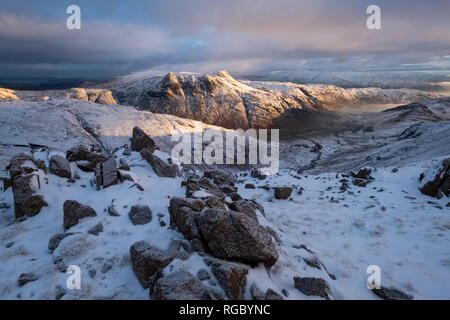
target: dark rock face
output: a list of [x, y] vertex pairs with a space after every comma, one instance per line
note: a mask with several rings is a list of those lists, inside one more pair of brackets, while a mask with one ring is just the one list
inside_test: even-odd
[[329, 296], [330, 290], [328, 284], [324, 279], [318, 278], [296, 277], [294, 277], [294, 284], [297, 289], [304, 294], [310, 296], [318, 296], [329, 300]]
[[147, 206], [134, 205], [131, 209], [129, 213], [129, 217], [133, 225], [144, 225], [152, 221], [152, 213], [151, 209]]
[[437, 171], [435, 175], [433, 180], [427, 181], [423, 181], [423, 185], [420, 189], [421, 192], [426, 195], [439, 198], [439, 199], [443, 197], [443, 195], [450, 196], [450, 158], [448, 158], [443, 160], [441, 167]]
[[64, 229], [66, 230], [73, 226], [77, 225], [80, 220], [87, 217], [92, 217], [97, 215], [94, 209], [88, 206], [79, 203], [79, 202], [71, 200], [65, 201], [63, 206], [64, 216]]
[[53, 155], [50, 160], [49, 166], [50, 172], [60, 177], [65, 178], [71, 178], [71, 170], [69, 161], [65, 158], [59, 155]]
[[60, 233], [53, 236], [49, 239], [48, 248], [50, 252], [53, 252], [59, 245], [61, 241], [65, 238], [74, 234], [76, 233], [69, 233], [65, 232], [67, 233]]
[[155, 143], [153, 139], [145, 133], [142, 129], [138, 127], [134, 127], [133, 130], [131, 141], [131, 149], [134, 151], [140, 152], [142, 150], [146, 148], [151, 152], [155, 151], [157, 148]]
[[152, 290], [150, 290], [150, 297], [156, 300], [211, 300], [215, 299], [211, 291], [190, 273], [183, 271], [177, 271], [157, 280], [154, 285]]
[[257, 216], [256, 209], [260, 209], [258, 207], [253, 201], [249, 200], [239, 200], [231, 203], [229, 206], [231, 210], [243, 213], [257, 220]]
[[177, 165], [173, 164], [168, 164], [161, 159], [157, 156], [153, 154], [151, 150], [146, 148], [141, 151], [141, 154], [142, 158], [146, 160], [151, 166], [155, 172], [159, 177], [166, 177], [175, 178], [175, 177], [180, 175], [180, 173]]
[[131, 261], [133, 269], [141, 284], [144, 288], [148, 288], [150, 283], [149, 282], [150, 277], [154, 275], [159, 271], [168, 265], [174, 258], [174, 257], [163, 251], [151, 245], [144, 241], [140, 241], [133, 244], [130, 248], [130, 253]]
[[23, 154], [20, 154], [13, 157], [9, 165], [10, 180], [12, 183], [12, 188], [14, 199], [14, 209], [16, 219], [25, 216], [33, 217], [40, 212], [41, 208], [48, 205], [42, 196], [38, 194], [41, 184], [41, 177], [39, 172], [44, 175], [46, 171], [45, 162], [33, 158]]
[[291, 196], [292, 192], [292, 188], [290, 187], [275, 187], [274, 190], [274, 195], [276, 199], [287, 199]]
[[227, 296], [231, 299], [236, 300], [240, 300], [244, 299], [244, 295], [247, 282], [246, 277], [248, 273], [248, 269], [244, 266], [236, 263], [228, 262], [216, 259], [210, 258], [205, 258], [205, 263], [210, 266], [212, 272], [216, 278], [219, 284], [224, 290]]
[[39, 277], [33, 273], [23, 273], [19, 276], [18, 283], [19, 287], [21, 287], [30, 282], [31, 282], [35, 281], [39, 279]]
[[262, 262], [268, 267], [272, 266], [278, 260], [278, 254], [274, 245], [271, 237], [267, 230], [257, 223], [254, 218], [239, 212], [212, 209], [208, 209], [197, 218], [197, 224], [201, 235], [208, 248], [216, 257], [225, 259], [236, 260], [252, 264], [256, 264]]
[[181, 198], [173, 197], [170, 202], [169, 212], [170, 216], [170, 224], [172, 228], [177, 229], [183, 234], [185, 238], [189, 240], [196, 239], [200, 239], [201, 237], [198, 229], [196, 220], [200, 212], [205, 208], [205, 204], [201, 200], [195, 199], [185, 198]]
[[393, 288], [388, 288], [382, 287], [379, 289], [372, 289], [372, 292], [376, 295], [385, 300], [413, 300], [413, 296], [405, 294], [405, 293], [397, 289]]

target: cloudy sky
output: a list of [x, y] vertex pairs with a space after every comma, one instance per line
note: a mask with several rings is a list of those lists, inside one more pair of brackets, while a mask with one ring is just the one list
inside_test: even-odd
[[[148, 69], [206, 72], [227, 69], [232, 72], [253, 73], [280, 70], [339, 70], [348, 71], [371, 70], [429, 70], [450, 71], [450, 0], [369, 0], [317, 0], [313, 1], [293, 0], [145, 0], [122, 1], [102, 0], [42, 0], [38, 1], [20, 0], [0, 0], [0, 80], [20, 79], [81, 77], [87, 79], [101, 79]], [[68, 30], [66, 26], [66, 9], [72, 3], [81, 7], [82, 30]], [[366, 28], [367, 7], [373, 3], [381, 7], [381, 30], [370, 30]]]

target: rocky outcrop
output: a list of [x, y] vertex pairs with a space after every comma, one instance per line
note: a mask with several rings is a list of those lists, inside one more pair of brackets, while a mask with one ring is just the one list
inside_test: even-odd
[[86, 205], [84, 205], [76, 201], [70, 200], [66, 200], [63, 205], [63, 225], [65, 230], [66, 230], [78, 224], [80, 220], [84, 218], [96, 216], [97, 215], [94, 209]]
[[67, 94], [68, 98], [83, 100], [100, 104], [117, 104], [117, 103], [111, 91], [102, 89], [75, 88], [72, 88]]
[[65, 158], [59, 155], [53, 155], [50, 159], [49, 164], [49, 168], [50, 172], [60, 177], [65, 178], [71, 178], [71, 170], [69, 161]]
[[46, 169], [45, 163], [41, 160], [35, 159], [24, 154], [18, 154], [12, 158], [10, 164], [8, 165], [14, 200], [14, 210], [16, 219], [25, 216], [32, 217], [39, 213], [42, 207], [48, 206], [43, 196], [39, 194], [39, 190], [41, 189], [42, 177], [45, 177]]
[[16, 100], [19, 98], [16, 95], [14, 90], [7, 89], [3, 88], [0, 88], [0, 100], [3, 99], [7, 100], [6, 99]]
[[421, 183], [420, 190], [423, 194], [430, 196], [439, 198], [439, 199], [443, 197], [443, 195], [450, 196], [450, 158], [448, 158], [443, 160], [441, 165], [439, 167], [430, 169], [427, 173], [423, 175]]

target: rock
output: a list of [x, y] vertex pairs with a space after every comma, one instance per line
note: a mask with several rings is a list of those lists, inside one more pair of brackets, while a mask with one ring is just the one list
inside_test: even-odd
[[265, 228], [258, 224], [258, 222], [253, 218], [244, 213], [213, 209], [208, 209], [197, 218], [197, 225], [203, 240], [214, 256], [224, 259], [238, 260], [246, 263], [255, 264], [262, 262], [268, 267], [272, 266], [278, 260], [278, 254], [272, 241], [272, 238]]
[[125, 181], [129, 181], [134, 183], [134, 179], [133, 178], [129, 172], [124, 172], [119, 170], [118, 173], [118, 177], [121, 183], [124, 183]]
[[53, 155], [50, 159], [49, 168], [51, 173], [63, 178], [71, 178], [71, 170], [69, 161], [65, 158], [59, 155]]
[[24, 154], [18, 154], [12, 158], [9, 166], [10, 180], [12, 184], [12, 189], [14, 200], [14, 210], [16, 218], [21, 218], [25, 216], [34, 216], [40, 212], [41, 208], [48, 205], [44, 199], [43, 196], [38, 194], [41, 183], [41, 175], [46, 174], [46, 169], [45, 164], [42, 160], [38, 160]]
[[197, 273], [197, 278], [202, 281], [207, 280], [209, 280], [211, 277], [208, 271], [204, 269], [200, 269]]
[[33, 273], [23, 273], [19, 276], [18, 283], [19, 287], [21, 287], [30, 282], [36, 281], [40, 278], [38, 276]]
[[292, 192], [292, 188], [290, 187], [275, 187], [274, 190], [274, 195], [276, 199], [287, 199], [291, 196]]
[[66, 200], [63, 205], [64, 218], [64, 229], [66, 230], [78, 224], [79, 220], [88, 217], [92, 217], [97, 215], [94, 209], [86, 205], [80, 204], [79, 202], [71, 200]]
[[372, 292], [376, 295], [385, 300], [413, 300], [413, 296], [405, 294], [405, 293], [397, 289], [393, 288], [388, 288], [382, 287], [379, 289], [372, 289]]
[[224, 195], [217, 185], [211, 182], [208, 178], [204, 177], [199, 179], [195, 177], [190, 177], [185, 181], [186, 189], [186, 197], [191, 198], [191, 197], [196, 198], [205, 198], [213, 196], [222, 199], [224, 198]]
[[0, 181], [2, 181], [3, 185], [2, 187], [2, 191], [4, 191], [4, 192], [11, 187], [11, 180], [8, 178], [2, 177], [1, 176]]
[[357, 173], [351, 172], [350, 171], [350, 176], [353, 177], [353, 185], [360, 187], [366, 187], [369, 183], [373, 181], [374, 179], [375, 178], [371, 177], [372, 169], [368, 168], [361, 168]]
[[111, 204], [107, 209], [108, 214], [111, 216], [115, 217], [119, 217], [120, 215], [113, 204]]
[[236, 263], [233, 263], [211, 258], [205, 258], [204, 260], [207, 265], [211, 267], [212, 272], [216, 278], [219, 284], [224, 290], [228, 297], [234, 300], [243, 300], [247, 281], [246, 277], [248, 273], [248, 269], [244, 266]]
[[61, 241], [65, 238], [74, 234], [76, 233], [60, 233], [53, 236], [49, 239], [48, 246], [49, 251], [53, 253], [53, 252], [59, 245]]
[[20, 218], [24, 216], [28, 216], [31, 217], [37, 215], [40, 211], [42, 207], [48, 206], [42, 195], [35, 194], [40, 188], [40, 179], [39, 175], [33, 174], [23, 176], [16, 176], [13, 182], [13, 191], [14, 203], [15, 217]]
[[133, 225], [144, 225], [152, 221], [152, 213], [151, 209], [147, 206], [136, 205], [131, 208], [131, 209], [129, 213], [129, 217]]
[[102, 223], [99, 223], [97, 224], [88, 230], [88, 234], [91, 234], [97, 236], [99, 235], [99, 233], [103, 232], [103, 227]]
[[443, 160], [442, 164], [438, 168], [433, 168], [427, 172], [426, 177], [428, 178], [423, 177], [421, 184], [420, 190], [423, 194], [434, 197], [441, 198], [444, 193], [447, 197], [450, 196], [450, 158], [448, 158]]
[[204, 177], [212, 179], [216, 185], [221, 186], [234, 186], [234, 183], [235, 179], [234, 174], [231, 170], [225, 169], [221, 170], [211, 170], [207, 171], [204, 173]]
[[126, 161], [122, 159], [121, 158], [119, 162], [120, 164], [120, 165], [118, 169], [121, 170], [126, 171], [130, 171], [130, 168]]
[[148, 288], [150, 283], [149, 278], [168, 265], [174, 258], [167, 253], [155, 247], [144, 241], [139, 241], [130, 246], [130, 256], [133, 269], [141, 284], [144, 288]]
[[265, 298], [264, 292], [263, 292], [259, 289], [255, 283], [254, 282], [251, 286], [250, 291], [252, 296], [254, 300], [264, 300]]
[[131, 150], [127, 145], [124, 149], [123, 154], [125, 156], [130, 156], [131, 154]]
[[157, 280], [154, 285], [152, 290], [150, 290], [150, 297], [156, 300], [213, 300], [214, 296], [210, 290], [191, 274], [185, 271], [177, 271]]
[[255, 203], [249, 200], [238, 200], [240, 201], [235, 201], [230, 204], [229, 206], [231, 210], [239, 212], [244, 213], [255, 219], [257, 222], [257, 216], [256, 209], [258, 209]]
[[97, 163], [96, 166], [94, 174], [94, 178], [97, 190], [100, 190], [103, 183], [102, 168], [102, 167], [101, 163]]
[[191, 240], [194, 238], [200, 239], [200, 235], [197, 226], [196, 218], [198, 217], [198, 213], [205, 208], [205, 204], [201, 200], [195, 199], [185, 198], [181, 198], [173, 197], [170, 202], [169, 212], [170, 216], [170, 224], [172, 228], [176, 229], [182, 233], [186, 239]]
[[95, 168], [96, 164], [107, 160], [107, 158], [103, 153], [88, 150], [87, 148], [81, 145], [79, 146], [71, 149], [66, 152], [66, 159], [70, 162], [87, 161], [87, 163], [92, 163], [88, 166], [91, 168]]
[[153, 139], [148, 136], [142, 129], [138, 127], [134, 127], [133, 130], [131, 141], [131, 149], [134, 151], [141, 152], [143, 149], [148, 148], [149, 152], [151, 153], [157, 149], [156, 145]]
[[254, 168], [250, 173], [251, 177], [256, 178], [261, 180], [265, 180], [263, 179], [267, 178], [267, 174], [264, 173], [263, 170], [262, 170], [258, 168]]
[[264, 296], [264, 299], [267, 300], [284, 300], [283, 296], [282, 296], [272, 289], [270, 287], [266, 292]]
[[109, 158], [109, 159], [102, 163], [102, 182], [103, 188], [107, 188], [113, 185], [119, 184], [118, 183], [118, 173], [116, 160], [113, 158]]
[[167, 177], [174, 178], [180, 175], [180, 173], [177, 165], [175, 164], [168, 164], [161, 159], [157, 156], [152, 153], [150, 149], [146, 148], [141, 151], [141, 155], [143, 159], [145, 159], [151, 166], [155, 172], [159, 177]]
[[245, 184], [245, 189], [255, 189], [256, 188], [254, 184], [248, 183], [249, 184]]
[[66, 291], [61, 285], [57, 285], [55, 289], [55, 298], [56, 300], [60, 300], [67, 292]]
[[328, 284], [325, 280], [320, 278], [300, 277], [294, 277], [294, 284], [297, 289], [304, 294], [310, 296], [318, 296], [329, 300], [329, 296], [330, 290]]
[[95, 101], [95, 103], [108, 105], [117, 104], [117, 103], [112, 94], [111, 91], [107, 90], [103, 90]]

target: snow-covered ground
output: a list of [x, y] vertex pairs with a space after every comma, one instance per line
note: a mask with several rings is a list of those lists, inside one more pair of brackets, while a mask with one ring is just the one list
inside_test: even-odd
[[[450, 137], [446, 102], [433, 100], [425, 103], [434, 114], [424, 113], [421, 108], [410, 111], [399, 110], [381, 114], [359, 116], [362, 128], [353, 132], [347, 131], [325, 136], [296, 137], [281, 146], [282, 169], [279, 174], [262, 180], [237, 172], [238, 192], [244, 198], [256, 200], [264, 206], [265, 216], [258, 212], [258, 222], [275, 230], [281, 241], [275, 245], [280, 256], [276, 264], [268, 269], [261, 265], [249, 269], [245, 298], [251, 299], [250, 287], [255, 282], [263, 291], [270, 288], [280, 293], [289, 292], [285, 299], [318, 299], [303, 294], [294, 287], [293, 276], [324, 278], [328, 282], [333, 299], [378, 299], [366, 286], [367, 266], [378, 265], [382, 272], [381, 284], [386, 287], [394, 287], [419, 299], [450, 299], [450, 233], [449, 198], [435, 199], [419, 193], [420, 174], [450, 155]], [[63, 291], [62, 299], [148, 299], [149, 291], [142, 288], [131, 266], [129, 248], [135, 241], [144, 240], [161, 249], [166, 249], [172, 239], [183, 240], [183, 235], [169, 227], [168, 209], [170, 197], [184, 196], [183, 177], [159, 178], [138, 152], [125, 157], [122, 147], [115, 152], [118, 160], [122, 158], [130, 165], [133, 176], [145, 190], [140, 190], [131, 182], [127, 181], [98, 191], [92, 183], [93, 173], [85, 173], [71, 165], [81, 178], [72, 182], [49, 173], [41, 191], [49, 205], [37, 215], [21, 222], [15, 221], [12, 191], [0, 192], [0, 299], [53, 299]], [[156, 114], [120, 105], [103, 105], [71, 99], [50, 99], [41, 102], [15, 101], [0, 102], [0, 163], [3, 168], [14, 153], [23, 152], [31, 154], [30, 143], [40, 145], [63, 152], [79, 144], [99, 146], [110, 152], [128, 142], [134, 126], [139, 126], [154, 137], [163, 152], [170, 152], [170, 135], [176, 132], [192, 132], [197, 122], [168, 115]], [[52, 254], [48, 248], [49, 238], [63, 231], [63, 204], [64, 200], [76, 200], [93, 208], [98, 216], [84, 219], [68, 231], [76, 233], [64, 239]], [[366, 165], [376, 167], [371, 175], [375, 179], [365, 187], [350, 186], [346, 191], [340, 190], [342, 175]], [[164, 269], [164, 273], [185, 269], [195, 276], [199, 269], [211, 270], [197, 252], [184, 261], [176, 259]], [[82, 290], [68, 290], [65, 281], [70, 275], [58, 270], [57, 257], [67, 265], [79, 265], [82, 273]], [[132, 205], [149, 205], [153, 214], [152, 222], [140, 226], [132, 225], [128, 214]], [[273, 187], [294, 187], [290, 199], [275, 200]], [[34, 273], [38, 279], [19, 288], [17, 281], [21, 273]], [[34, 146], [33, 156], [48, 162], [48, 149]], [[104, 229], [97, 237], [86, 232], [101, 221]], [[223, 294], [219, 284], [205, 280], [204, 285]], [[111, 203], [118, 210], [120, 217], [110, 216], [106, 210]], [[320, 260], [320, 269], [313, 268], [306, 261]], [[255, 184], [256, 189], [245, 189], [247, 183]], [[0, 176], [7, 176], [6, 170]]]

